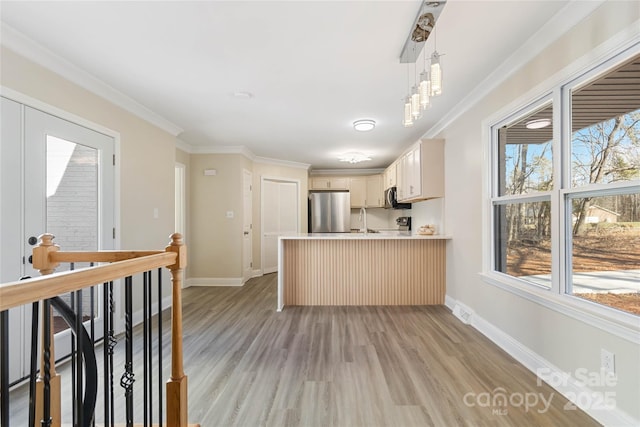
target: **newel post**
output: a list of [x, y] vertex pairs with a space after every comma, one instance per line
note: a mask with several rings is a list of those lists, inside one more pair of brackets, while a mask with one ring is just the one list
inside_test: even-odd
[[[59, 427], [61, 423], [61, 379], [55, 369], [54, 332], [53, 327], [53, 314], [48, 305], [41, 302], [42, 311], [41, 323], [42, 329], [41, 366], [49, 366], [49, 373], [44, 369], [40, 370], [36, 381], [35, 414], [34, 427], [39, 427], [45, 414], [44, 407], [45, 395], [48, 394], [49, 406], [49, 415], [52, 427]], [[59, 246], [53, 243], [54, 236], [48, 232], [39, 236], [40, 244], [33, 249], [33, 268], [39, 271], [41, 275], [52, 274], [60, 263], [50, 261], [50, 254], [59, 250]], [[45, 331], [49, 330], [48, 339], [45, 339]], [[45, 380], [45, 375], [49, 377], [48, 384]]]
[[175, 264], [168, 266], [171, 272], [172, 280], [172, 333], [171, 356], [171, 377], [168, 381], [166, 387], [167, 427], [187, 427], [188, 417], [187, 378], [183, 371], [182, 321], [182, 301], [181, 297], [182, 287], [182, 273], [187, 263], [187, 254], [182, 235], [174, 232], [171, 236], [171, 243], [165, 248], [165, 252], [175, 252], [177, 255]]

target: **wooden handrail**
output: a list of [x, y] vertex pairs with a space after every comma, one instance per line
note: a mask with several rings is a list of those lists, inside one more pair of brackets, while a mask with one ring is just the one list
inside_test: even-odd
[[122, 261], [130, 259], [139, 258], [166, 252], [162, 251], [113, 251], [103, 251], [83, 252], [73, 251], [66, 252], [59, 251], [49, 253], [49, 259], [55, 263], [89, 262], [100, 263], [109, 263]]
[[[121, 261], [99, 266], [80, 269], [19, 281], [0, 284], [0, 311], [45, 299], [91, 286], [162, 267], [167, 267], [176, 263], [177, 256], [176, 252], [157, 252], [152, 255]], [[64, 256], [64, 252], [57, 252], [55, 258], [59, 257], [58, 253]]]

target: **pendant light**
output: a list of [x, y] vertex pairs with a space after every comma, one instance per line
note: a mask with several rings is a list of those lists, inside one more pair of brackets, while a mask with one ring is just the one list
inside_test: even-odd
[[[422, 112], [420, 100], [420, 95], [418, 87], [416, 82], [412, 88], [411, 95], [411, 112], [414, 120], [418, 119], [422, 116]], [[416, 78], [416, 68], [414, 62], [414, 81]]]
[[442, 92], [442, 71], [440, 63], [440, 54], [438, 54], [436, 46], [437, 40], [436, 32], [434, 27], [434, 51], [431, 57], [430, 73], [431, 73], [430, 79], [431, 83], [431, 96], [439, 96]]
[[413, 125], [413, 121], [411, 103], [411, 99], [410, 97], [406, 97], [404, 107], [404, 116], [403, 125], [406, 127], [410, 127]]

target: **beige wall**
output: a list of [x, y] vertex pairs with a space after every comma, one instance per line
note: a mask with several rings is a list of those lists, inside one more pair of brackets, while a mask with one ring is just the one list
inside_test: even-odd
[[[251, 170], [251, 164], [244, 156], [237, 154], [192, 154], [190, 160], [190, 195], [189, 220], [190, 263], [189, 278], [237, 278], [242, 276], [242, 222], [243, 218], [242, 193], [242, 168]], [[204, 169], [215, 169], [218, 173], [214, 176], [204, 176]], [[234, 217], [230, 219], [225, 217], [228, 211], [233, 211]]]
[[[174, 230], [174, 182], [175, 138], [170, 134], [52, 72], [19, 55], [3, 46], [1, 52], [0, 85], [119, 133], [120, 137], [120, 153], [119, 157], [120, 171], [120, 249], [163, 249], [169, 241], [168, 237]], [[153, 214], [156, 207], [160, 218], [154, 219]], [[139, 301], [135, 300], [134, 311], [140, 307]], [[165, 292], [170, 281], [165, 280]]]
[[600, 372], [600, 349], [605, 348], [615, 353], [618, 382], [615, 388], [617, 407], [640, 421], [640, 349], [638, 345], [556, 311], [551, 310], [486, 283], [478, 275], [483, 269], [482, 260], [485, 247], [482, 240], [484, 199], [483, 170], [488, 154], [483, 151], [483, 134], [482, 121], [491, 116], [582, 56], [593, 57], [592, 50], [626, 26], [637, 25], [640, 13], [637, 2], [607, 2], [594, 13], [544, 51], [437, 136], [446, 139], [445, 169], [446, 175], [445, 217], [447, 231], [455, 237], [448, 246], [447, 285], [448, 295], [470, 307], [480, 316], [565, 372], [573, 373], [576, 369], [585, 368], [592, 372]]
[[[2, 46], [0, 83], [6, 87], [103, 126], [120, 134], [120, 176], [121, 184], [120, 199], [121, 247], [128, 249], [141, 249], [164, 248], [174, 227], [174, 178], [175, 140], [173, 136], [107, 101], [13, 52]], [[153, 219], [153, 208], [159, 209], [159, 219]]]

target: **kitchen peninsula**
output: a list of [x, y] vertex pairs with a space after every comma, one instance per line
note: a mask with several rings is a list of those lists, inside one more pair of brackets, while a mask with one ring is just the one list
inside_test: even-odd
[[446, 241], [451, 237], [438, 235], [429, 236], [375, 233], [337, 233], [333, 234], [313, 233], [279, 237], [278, 312], [288, 305], [427, 305], [444, 304], [445, 293]]

